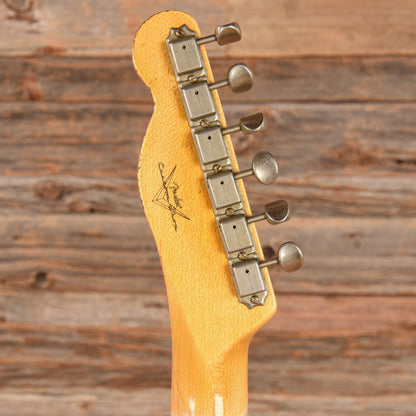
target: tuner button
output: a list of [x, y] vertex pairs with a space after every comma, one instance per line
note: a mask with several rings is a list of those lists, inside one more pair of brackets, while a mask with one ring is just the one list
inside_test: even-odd
[[278, 263], [283, 270], [287, 272], [292, 272], [296, 271], [302, 267], [303, 263], [303, 254], [301, 250], [298, 245], [292, 242], [286, 242], [279, 247], [277, 253], [277, 257]]
[[208, 85], [211, 90], [223, 87], [228, 85], [233, 92], [239, 93], [247, 91], [252, 87], [253, 83], [253, 76], [250, 70], [246, 65], [242, 64], [236, 64], [230, 68], [227, 79]]
[[267, 152], [263, 151], [257, 153], [253, 159], [252, 168], [254, 175], [258, 180], [260, 182], [264, 184], [271, 184], [277, 179], [278, 175], [278, 166], [277, 162], [271, 154]]
[[278, 200], [273, 202], [266, 204], [264, 209], [264, 213], [253, 216], [247, 219], [247, 223], [251, 224], [250, 223], [266, 219], [269, 223], [273, 225], [282, 223], [288, 220], [290, 216], [289, 207], [287, 201], [283, 200]]
[[260, 112], [247, 116], [241, 118], [239, 124], [228, 127], [222, 129], [222, 133], [225, 135], [239, 131], [246, 135], [248, 135], [260, 131], [264, 129], [264, 114]]
[[216, 41], [220, 46], [235, 42], [240, 41], [242, 36], [241, 29], [237, 22], [233, 22], [225, 25], [221, 25], [216, 28], [214, 35], [211, 35], [197, 39], [197, 44], [200, 45]]
[[296, 271], [302, 267], [303, 263], [303, 255], [301, 250], [298, 245], [292, 242], [286, 242], [279, 247], [277, 251], [277, 257], [273, 259], [261, 262], [259, 265], [261, 268], [268, 267], [274, 264], [279, 264], [282, 269], [287, 272], [292, 272]]
[[231, 43], [240, 41], [242, 36], [241, 28], [237, 22], [232, 23], [218, 26], [215, 31], [216, 39], [219, 45], [223, 45]]
[[243, 134], [247, 135], [260, 131], [264, 129], [264, 117], [263, 113], [259, 112], [252, 115], [247, 116], [240, 119], [240, 127]]
[[287, 201], [283, 200], [278, 200], [273, 202], [272, 202], [265, 205], [265, 209], [264, 213], [265, 215], [265, 219], [271, 224], [277, 224], [285, 222], [289, 219], [290, 215], [289, 207]]
[[246, 65], [242, 64], [236, 64], [230, 68], [228, 75], [228, 82], [231, 89], [234, 93], [239, 93], [247, 91], [252, 87], [253, 83], [253, 76], [250, 70]]
[[258, 181], [264, 184], [270, 184], [274, 182], [277, 178], [278, 174], [278, 165], [275, 159], [270, 153], [265, 151], [262, 151], [257, 153], [253, 159], [252, 165], [252, 169], [245, 170], [234, 174], [235, 179], [240, 179], [247, 176], [254, 175]]

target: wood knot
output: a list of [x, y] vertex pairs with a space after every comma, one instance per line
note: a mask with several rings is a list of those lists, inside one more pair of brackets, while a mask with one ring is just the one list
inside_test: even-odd
[[82, 402], [80, 405], [81, 408], [85, 410], [89, 410], [91, 406], [91, 403], [87, 402]]
[[35, 185], [35, 194], [40, 198], [44, 200], [51, 200], [55, 201], [60, 199], [64, 193], [64, 185], [60, 184], [53, 181], [48, 181]]
[[52, 281], [49, 277], [47, 273], [43, 271], [40, 271], [35, 274], [33, 284], [34, 287], [40, 289], [45, 289], [50, 287], [52, 283]]
[[94, 213], [99, 212], [95, 206], [93, 206], [93, 202], [88, 201], [84, 200], [75, 200], [70, 203], [69, 204], [69, 211], [75, 213], [89, 213], [93, 214]]

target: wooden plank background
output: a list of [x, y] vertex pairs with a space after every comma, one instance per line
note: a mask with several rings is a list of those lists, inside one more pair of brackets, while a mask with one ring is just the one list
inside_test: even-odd
[[135, 75], [129, 54], [133, 37], [141, 22], [160, 9], [183, 9], [197, 18], [204, 33], [209, 34], [217, 24], [238, 20], [244, 31], [243, 42], [224, 47], [208, 46], [214, 72], [219, 79], [234, 62], [245, 60], [255, 72], [255, 87], [242, 97], [221, 91], [226, 117], [231, 122], [252, 111], [264, 111], [269, 128], [261, 136], [233, 139], [241, 167], [246, 167], [257, 150], [267, 147], [277, 154], [282, 172], [278, 183], [266, 189], [253, 182], [245, 181], [253, 208], [259, 211], [264, 203], [279, 196], [289, 200], [294, 218], [276, 230], [263, 224], [258, 227], [267, 256], [281, 241], [294, 240], [303, 246], [306, 259], [304, 268], [294, 275], [271, 271], [280, 312], [254, 339], [249, 354], [250, 415], [414, 416], [416, 403], [416, 3], [412, 0], [267, 0], [260, 2], [233, 0], [195, 2], [188, 0], [102, 0], [98, 1], [0, 0], [0, 416], [109, 416], [168, 415], [171, 354], [169, 319], [162, 272], [152, 238], [139, 203], [136, 180], [137, 156], [153, 108], [150, 93]]

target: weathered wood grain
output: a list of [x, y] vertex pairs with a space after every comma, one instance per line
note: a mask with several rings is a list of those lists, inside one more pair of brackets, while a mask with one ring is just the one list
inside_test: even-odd
[[226, 54], [230, 56], [274, 56], [415, 54], [416, 50], [414, 39], [416, 32], [414, 23], [416, 11], [412, 0], [398, 0], [393, 3], [387, 0], [366, 0], [345, 2], [326, 0], [312, 2], [305, 0], [291, 1], [281, 0], [275, 1], [269, 0], [257, 3], [239, 0], [192, 2], [175, 1], [162, 4], [140, 0], [108, 0], [91, 4], [78, 0], [66, 3], [64, 8], [60, 3], [48, 0], [42, 2], [9, 0], [3, 0], [0, 4], [0, 38], [8, 40], [0, 45], [0, 55], [20, 55], [49, 54], [79, 56], [127, 56], [130, 52], [131, 41], [140, 24], [151, 15], [166, 8], [187, 10], [199, 21], [202, 32], [209, 34], [217, 25], [237, 20], [241, 25], [245, 34], [242, 42], [222, 48], [210, 46], [210, 52], [217, 55]]
[[[159, 259], [149, 227], [143, 217], [131, 217], [99, 215], [68, 215], [40, 216], [26, 216], [0, 217], [0, 285], [3, 289], [26, 290], [33, 293], [70, 291], [75, 292], [114, 293], [159, 295], [164, 296], [165, 292], [163, 277]], [[286, 294], [403, 295], [415, 295], [414, 277], [416, 273], [416, 236], [414, 219], [360, 219], [300, 218], [295, 216], [288, 223], [275, 227], [259, 222], [258, 229], [266, 257], [272, 257], [277, 246], [285, 241], [297, 241], [302, 247], [306, 258], [304, 267], [294, 275], [285, 274], [277, 267], [269, 268], [278, 295]]]
[[143, 0], [136, 1], [124, 0], [103, 0], [99, 3], [87, 3], [81, 0], [74, 0], [63, 5], [54, 1], [47, 0], [42, 2], [25, 1], [23, 7], [18, 0], [4, 0], [0, 5], [0, 20], [2, 21], [0, 37], [8, 41], [1, 44], [0, 54], [9, 56], [18, 55], [40, 55], [44, 54], [82, 56], [128, 56], [131, 52], [131, 46], [133, 38], [140, 25], [151, 15], [167, 8], [178, 9], [185, 8], [192, 14], [196, 16], [203, 16], [201, 25], [204, 31], [212, 31], [215, 26], [223, 23], [227, 20], [225, 13], [226, 4], [222, 4], [211, 1], [203, 2], [169, 2], [164, 5]]
[[[137, 180], [134, 175], [130, 178], [94, 178], [70, 176], [34, 176], [30, 177], [0, 177], [0, 213], [5, 214], [19, 214], [31, 213], [35, 214], [70, 213], [74, 214], [85, 213], [105, 213], [119, 215], [142, 216], [143, 213], [139, 196]], [[128, 170], [132, 171], [131, 165]]]
[[[415, 332], [396, 329], [390, 332], [364, 331], [343, 332], [335, 328], [330, 331], [311, 332], [303, 331], [273, 332], [261, 330], [256, 336], [249, 351], [250, 392], [258, 395], [267, 394], [270, 399], [285, 395], [296, 397], [306, 395], [323, 396], [353, 397], [383, 396], [387, 388], [392, 397], [410, 396], [416, 392], [415, 381], [416, 359], [415, 353], [416, 339]], [[1, 335], [0, 349], [4, 358], [0, 358], [0, 378], [7, 381], [7, 390], [19, 389], [28, 392], [50, 391], [52, 385], [56, 391], [79, 392], [86, 388], [101, 389], [105, 388], [127, 392], [139, 391], [143, 388], [167, 388], [170, 384], [171, 349], [169, 328], [98, 328], [3, 324], [5, 331]]]
[[[158, 416], [168, 414], [170, 403], [170, 390], [166, 388], [144, 388], [133, 391], [125, 391], [110, 389], [100, 389], [96, 388], [87, 392], [70, 390], [41, 392], [17, 392], [13, 390], [6, 392], [0, 392], [0, 399], [3, 405], [0, 409], [0, 416], [28, 416], [49, 414], [63, 416], [79, 416], [87, 414], [91, 416], [112, 416], [116, 414], [120, 416]], [[249, 394], [249, 414], [260, 414], [264, 416], [298, 416], [303, 413], [313, 416], [326, 416], [332, 414], [339, 416], [411, 416], [416, 403], [414, 395], [400, 395], [365, 397], [347, 396], [323, 396], [305, 395], [265, 394], [255, 392]]]
[[67, 292], [57, 295], [46, 291], [38, 292], [35, 297], [30, 291], [12, 291], [4, 288], [0, 295], [0, 321], [13, 323], [48, 324], [56, 325], [77, 326], [81, 324], [85, 326], [122, 326], [131, 327], [169, 325], [169, 316], [166, 295], [130, 294], [124, 293], [120, 294], [81, 293]]
[[[296, 216], [319, 217], [334, 216], [345, 217], [351, 216], [356, 217], [376, 216], [381, 217], [413, 217], [415, 213], [415, 180], [412, 175], [405, 174], [392, 176], [376, 175], [325, 175], [324, 173], [307, 177], [285, 176], [285, 172], [281, 168], [281, 177], [277, 183], [267, 188], [267, 192], [255, 182], [251, 181], [246, 182], [252, 208], [256, 211], [261, 211], [265, 203], [270, 202], [271, 198], [283, 198], [289, 201]], [[136, 180], [132, 178], [121, 179], [115, 178], [82, 178], [59, 176], [40, 176], [38, 177], [0, 177], [0, 213], [5, 214], [27, 214], [31, 212], [35, 214], [80, 213], [103, 213], [119, 215], [142, 215], [141, 205], [138, 197]], [[246, 166], [250, 165], [247, 159]]]
[[[416, 114], [416, 104], [324, 104], [298, 103], [286, 104], [277, 104], [224, 106], [230, 124], [243, 114], [260, 110], [265, 113], [268, 128], [259, 135], [246, 137], [239, 134], [233, 134], [234, 147], [243, 164], [258, 149], [268, 147], [280, 155], [280, 163], [286, 174], [307, 175], [321, 171], [333, 174], [346, 172], [372, 174], [388, 171], [390, 177], [402, 173], [416, 173], [416, 147], [414, 139], [416, 132], [414, 121]], [[132, 171], [136, 169], [138, 150], [152, 111], [152, 105], [114, 104], [1, 103], [0, 108], [0, 120], [2, 124], [0, 172], [8, 176], [23, 176], [51, 174], [69, 174], [75, 176], [102, 177], [132, 177]], [[24, 146], [25, 154], [20, 150]]]
[[[56, 293], [45, 291], [16, 291], [4, 288], [0, 294], [0, 321], [13, 324], [20, 323], [36, 325], [41, 324], [54, 325], [99, 327], [106, 326], [116, 327], [120, 326], [132, 328], [154, 326], [169, 326], [169, 316], [166, 295], [114, 293], [82, 293], [72, 292]], [[271, 331], [389, 331], [414, 329], [416, 322], [416, 297], [403, 297], [373, 296], [369, 298], [357, 296], [281, 295], [278, 299], [278, 314], [265, 326]]]
[[249, 0], [227, 0], [230, 19], [239, 21], [246, 35], [240, 43], [230, 46], [228, 53], [243, 56], [255, 55], [260, 56], [337, 55], [363, 55], [412, 54], [415, 46], [414, 39], [415, 28], [414, 24], [416, 9], [413, 2], [406, 0], [398, 0], [393, 3], [387, 0], [351, 0], [347, 2], [326, 0], [313, 1], [303, 0], [270, 0], [254, 3]]
[[[384, 101], [415, 101], [416, 93], [416, 56], [391, 56], [371, 57], [362, 57], [344, 57], [322, 58], [318, 57], [298, 58], [244, 58], [244, 62], [251, 68], [254, 74], [254, 87], [244, 96], [234, 94], [227, 88], [221, 91], [222, 102], [257, 102], [298, 101], [327, 102]], [[0, 57], [0, 101], [106, 102], [117, 103], [123, 102], [152, 103], [152, 98], [149, 90], [138, 78], [131, 64], [131, 58], [72, 58], [58, 57], [10, 58]], [[236, 59], [214, 58], [210, 60], [217, 80], [223, 78]]]
[[[415, 186], [416, 158], [415, 126], [416, 104], [294, 104], [279, 104], [226, 106], [229, 121], [244, 115], [262, 109], [267, 117], [268, 129], [260, 135], [247, 137], [236, 134], [233, 140], [241, 167], [248, 167], [254, 152], [266, 148], [277, 154], [281, 173], [279, 180], [264, 193], [263, 188], [249, 180], [245, 181], [252, 203], [257, 210], [273, 194], [279, 194], [295, 204], [298, 214], [312, 216], [367, 216], [414, 216], [416, 212]], [[0, 107], [1, 130], [0, 135], [0, 171], [4, 177], [0, 179], [1, 209], [3, 213], [11, 210], [43, 212], [86, 212], [93, 211], [136, 215], [137, 197], [135, 183], [139, 145], [150, 117], [152, 105], [102, 104], [2, 103]]]
[[391, 415], [400, 416], [408, 416], [412, 415], [415, 404], [414, 395], [404, 395], [372, 396], [363, 397], [351, 396], [347, 397], [329, 396], [325, 397], [310, 395], [283, 395], [249, 394], [249, 399], [253, 403], [248, 408], [255, 414], [260, 414], [269, 416], [278, 415], [289, 415], [298, 416], [301, 414], [306, 414], [314, 416], [327, 416], [333, 414], [339, 416], [387, 416]]

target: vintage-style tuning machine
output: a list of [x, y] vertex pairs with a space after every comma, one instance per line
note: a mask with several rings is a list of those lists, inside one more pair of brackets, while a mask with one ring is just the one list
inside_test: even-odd
[[[225, 45], [229, 43], [236, 42], [241, 39], [241, 30], [239, 24], [234, 22], [224, 25], [218, 26], [215, 31], [215, 34], [204, 37], [197, 38], [197, 33], [185, 25], [175, 28], [171, 28], [168, 38], [166, 40], [168, 49], [176, 79], [179, 82], [189, 81], [189, 77], [196, 79], [207, 76], [207, 72], [200, 46], [215, 41], [220, 45]], [[236, 77], [242, 80], [241, 67], [238, 71], [234, 70], [230, 81], [230, 85], [236, 82]], [[247, 70], [244, 73], [244, 82], [240, 85], [247, 87], [247, 79], [250, 78], [251, 72], [247, 77]], [[242, 93], [242, 90], [237, 91]]]
[[267, 220], [270, 224], [274, 225], [275, 224], [279, 224], [285, 222], [290, 218], [290, 214], [289, 207], [287, 201], [283, 200], [278, 200], [272, 202], [265, 205], [263, 213], [247, 218], [247, 222], [248, 224], [259, 221], [263, 220]]
[[266, 280], [262, 269], [278, 262], [283, 270], [291, 272], [301, 268], [303, 261], [303, 256], [299, 247], [290, 241], [279, 246], [276, 258], [265, 261], [260, 260], [258, 244], [253, 233], [254, 229], [250, 224], [264, 219], [271, 224], [279, 224], [288, 220], [290, 215], [287, 201], [279, 200], [266, 204], [262, 213], [249, 217], [246, 212], [244, 199], [238, 183], [239, 179], [252, 175], [262, 184], [270, 184], [276, 180], [278, 175], [278, 164], [270, 152], [262, 151], [254, 156], [251, 169], [235, 172], [225, 136], [240, 131], [246, 135], [264, 130], [264, 117], [262, 113], [252, 114], [241, 118], [238, 124], [227, 126], [222, 125], [221, 116], [213, 90], [227, 86], [237, 93], [248, 91], [253, 85], [253, 76], [249, 68], [243, 64], [236, 64], [229, 69], [227, 79], [211, 83], [201, 45], [213, 42], [223, 45], [241, 40], [241, 29], [236, 22], [217, 27], [213, 35], [198, 38], [198, 34], [186, 25], [172, 28], [166, 41], [173, 69], [200, 163], [220, 234], [235, 286], [238, 300], [249, 308], [263, 305], [268, 295]]
[[287, 242], [278, 247], [277, 256], [273, 259], [266, 261], [264, 261], [259, 264], [260, 268], [267, 267], [274, 264], [279, 264], [282, 269], [287, 272], [292, 272], [296, 271], [302, 267], [303, 263], [303, 254], [301, 250], [298, 245], [292, 242]]
[[254, 157], [252, 163], [252, 168], [247, 170], [241, 171], [234, 174], [234, 179], [240, 179], [252, 175], [254, 175], [259, 182], [265, 184], [271, 184], [277, 179], [278, 175], [278, 165], [274, 157], [268, 152], [264, 151], [259, 151]]
[[262, 151], [257, 153], [253, 159], [252, 168], [235, 173], [228, 165], [224, 167], [220, 164], [214, 164], [212, 171], [205, 172], [204, 176], [207, 184], [208, 191], [214, 210], [217, 215], [223, 212], [228, 208], [235, 210], [242, 208], [242, 202], [241, 195], [236, 184], [236, 180], [252, 175], [254, 175], [259, 182], [265, 184], [270, 184], [274, 182], [278, 175], [278, 166], [276, 161], [270, 153]]
[[239, 301], [243, 303], [251, 309], [255, 306], [263, 305], [267, 295], [267, 288], [264, 280], [262, 276], [261, 269], [277, 263], [285, 272], [293, 272], [301, 268], [303, 264], [303, 255], [301, 250], [294, 242], [286, 242], [279, 247], [276, 258], [266, 261], [259, 262], [257, 258], [251, 257], [245, 253], [238, 257], [240, 261], [234, 261], [230, 260], [230, 265]]
[[253, 76], [251, 71], [246, 65], [242, 64], [234, 64], [229, 70], [227, 79], [217, 82], [208, 85], [211, 90], [229, 86], [233, 92], [237, 93], [241, 93], [247, 91], [252, 87], [253, 83]]
[[217, 41], [216, 42], [220, 45], [224, 45], [235, 42], [240, 41], [242, 36], [241, 29], [237, 22], [233, 22], [225, 25], [221, 25], [216, 28], [215, 34], [204, 37], [197, 39], [197, 44], [201, 45]]
[[207, 81], [206, 77], [199, 78], [194, 75], [190, 75], [185, 83], [180, 84], [179, 89], [187, 116], [190, 123], [193, 127], [196, 123], [201, 123], [202, 120], [207, 122], [211, 121], [218, 120], [218, 116], [215, 101], [211, 90], [229, 85], [232, 90], [237, 93], [244, 92], [251, 88], [252, 84], [252, 75], [250, 70], [243, 64], [237, 64], [230, 68], [227, 79], [222, 81], [210, 84]]
[[279, 224], [289, 220], [289, 208], [287, 202], [283, 200], [279, 200], [270, 203], [265, 206], [263, 213], [248, 218], [244, 212], [240, 210], [227, 209], [224, 215], [217, 218], [217, 222], [222, 240], [226, 251], [227, 257], [232, 258], [242, 252], [248, 253], [252, 253], [256, 251], [254, 241], [250, 229], [249, 224], [258, 221], [266, 219], [271, 224]]
[[252, 114], [241, 118], [238, 124], [232, 126], [226, 127], [222, 129], [222, 134], [227, 135], [239, 131], [246, 135], [258, 132], [264, 129], [264, 117], [263, 113], [259, 112], [259, 113]]

